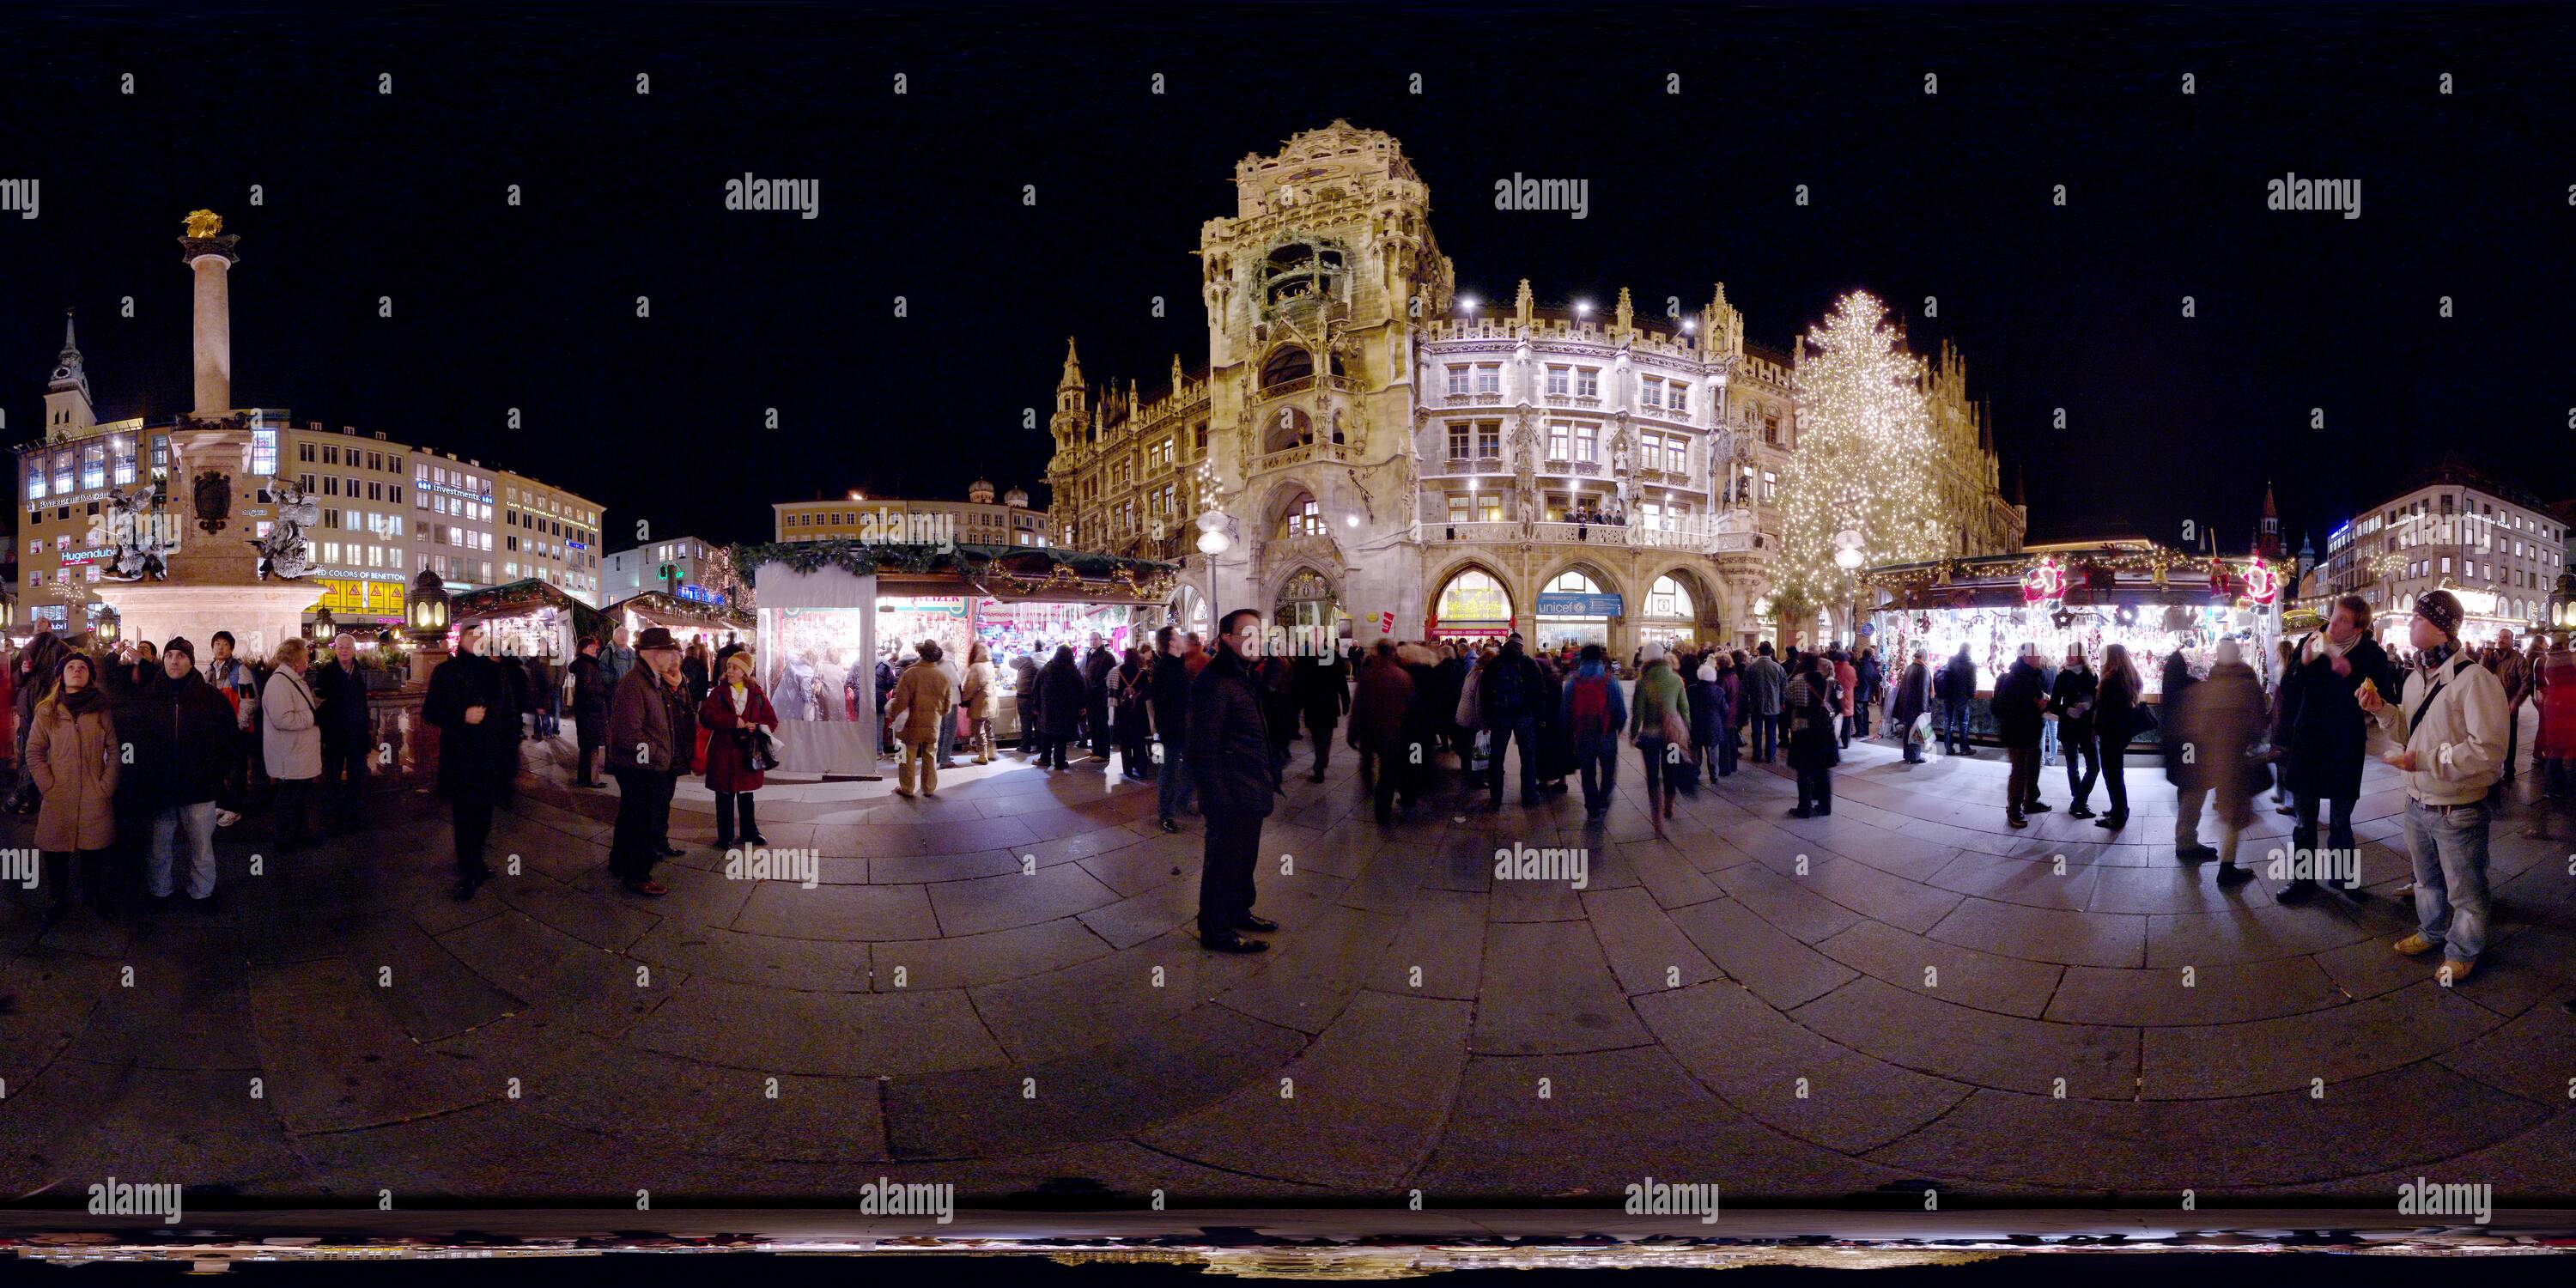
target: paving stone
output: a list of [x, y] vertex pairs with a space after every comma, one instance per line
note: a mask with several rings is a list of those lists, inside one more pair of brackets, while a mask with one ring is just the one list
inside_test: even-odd
[[1827, 856], [1812, 867], [1807, 886], [1826, 898], [1873, 921], [1918, 934], [1936, 924], [1962, 901], [1962, 895], [1888, 873], [1839, 854]]
[[1809, 851], [1809, 877], [1785, 876], [1766, 865], [1743, 865], [1717, 875], [1718, 884], [1738, 903], [1777, 928], [1808, 944], [1819, 943], [1863, 920], [1861, 915], [1829, 900], [1815, 889], [1811, 879], [1814, 867], [1827, 857], [1822, 849]]
[[2375, 936], [2367, 925], [2337, 908], [2323, 906], [2328, 896], [2322, 894], [2300, 906], [2249, 906], [2223, 912], [2153, 916], [2148, 919], [2147, 961], [2129, 964], [2156, 967], [2260, 962], [2327, 952]]
[[452, 955], [504, 992], [523, 1000], [563, 1024], [614, 1038], [670, 997], [672, 989], [688, 977], [685, 968], [602, 950], [511, 910], [450, 932], [440, 940]]
[[901, 941], [935, 937], [942, 932], [926, 885], [825, 886], [808, 889], [785, 882], [762, 882], [755, 886], [737, 914], [727, 922], [714, 923], [748, 934], [844, 943], [855, 941]]
[[1854, 978], [1857, 973], [1778, 929], [1731, 899], [1720, 899], [1671, 911], [1668, 916], [1716, 966], [1775, 1006], [1786, 1010], [1825, 994]]
[[258, 968], [249, 979], [265, 1095], [289, 1130], [301, 1133], [340, 1131], [445, 1113], [496, 1097], [500, 1088], [461, 1085], [445, 1062], [424, 1050], [385, 1009], [375, 989], [348, 962], [336, 960]]
[[1396, 934], [1365, 986], [1392, 995], [1472, 1000], [1481, 995], [1488, 900], [1484, 895], [1456, 891], [1423, 890], [1413, 899]]
[[1996, 954], [2069, 965], [2132, 968], [2146, 965], [2148, 919], [2143, 917], [2080, 913], [1970, 897], [1927, 933], [1932, 938]]
[[1278, 939], [1296, 935], [1298, 952], [1275, 959], [1248, 981], [1217, 996], [1220, 1003], [1271, 1023], [1310, 1034], [1324, 1032], [1361, 985], [1372, 963], [1378, 961], [1401, 927], [1401, 917], [1330, 905], [1311, 924], [1284, 928]]
[[1632, 1012], [1589, 927], [1583, 923], [1491, 924], [1487, 936], [1482, 1002], [1477, 1011], [1473, 1048], [1481, 1054], [1530, 1054], [1589, 1051], [1638, 1045], [1649, 1037]]
[[1529, 1057], [1478, 1056], [1470, 1060], [1436, 1151], [1415, 1177], [1428, 1205], [1453, 1206], [1543, 1197], [1614, 1202], [1627, 1185], [1648, 1181], [1720, 1184], [1723, 1202], [1811, 1200], [1872, 1189], [1901, 1175], [1779, 1134], [1719, 1100], [1660, 1048]]
[[2064, 967], [1995, 955], [1919, 936], [1880, 922], [1867, 920], [1817, 946], [1820, 952], [1880, 981], [1958, 1005], [2035, 1019], [2047, 1009]]
[[2576, 1015], [2559, 1006], [2530, 1007], [2514, 1018], [2436, 1056], [2441, 1064], [2466, 1076], [2562, 1113], [2568, 1109], [2576, 1083]]
[[1187, 1115], [1253, 1084], [1276, 1086], [1277, 1070], [1307, 1046], [1307, 1035], [1259, 1021], [1227, 1007], [1206, 1005], [1104, 1033], [1112, 1040], [1067, 1056], [998, 1069], [892, 1078], [883, 1091], [889, 1136], [896, 1158], [945, 1158], [1032, 1151], [1126, 1136], [1154, 1123]]
[[1960, 1005], [1864, 976], [1790, 1012], [1790, 1017], [1844, 1045], [1857, 1047], [1904, 1068], [1978, 1086], [2050, 1094], [2062, 1077], [2067, 1096], [2123, 1099], [2135, 1096], [2138, 1061], [2138, 1031], [2133, 1029], [2065, 1024], [2019, 1018]]
[[487, 891], [513, 909], [549, 927], [603, 949], [620, 950], [639, 940], [658, 919], [656, 914], [630, 904], [615, 902], [605, 892], [608, 884], [603, 881], [586, 889], [539, 877], [495, 881]]
[[1935, 887], [1988, 900], [2062, 911], [2080, 911], [2090, 903], [2095, 887], [2108, 867], [2098, 862], [2069, 862], [2061, 873], [2054, 862], [2003, 860], [1981, 851], [1960, 850], [1926, 881]]
[[1074, 863], [1040, 868], [1034, 872], [935, 884], [926, 887], [938, 920], [939, 935], [972, 935], [1067, 917], [1118, 901], [1119, 895]]
[[1582, 907], [1600, 948], [1624, 991], [1632, 995], [1688, 986], [1719, 978], [1720, 971], [1705, 958], [1644, 888], [1585, 892]]
[[76, 1198], [89, 1185], [113, 1176], [131, 1181], [182, 1184], [183, 1211], [235, 1193], [266, 1188], [311, 1189], [307, 1164], [288, 1139], [274, 1100], [253, 1098], [250, 1072], [155, 1068], [64, 1059], [27, 1084], [12, 1082], [3, 1118], [7, 1148], [0, 1148], [0, 1174], [14, 1198], [50, 1186], [57, 1196]]
[[2331, 1088], [2325, 1100], [2313, 1100], [2303, 1091], [2242, 1098], [2192, 1101], [2063, 1099], [1983, 1089], [1927, 1128], [1870, 1154], [1870, 1160], [1919, 1174], [1996, 1182], [2032, 1181], [2077, 1192], [2112, 1192], [2136, 1202], [2146, 1192], [2161, 1198], [2191, 1187], [2205, 1205], [2237, 1185], [2315, 1184], [2360, 1170], [2398, 1165], [2419, 1169], [2489, 1144], [2538, 1122], [2545, 1110], [2429, 1064]]
[[1193, 869], [1188, 876], [1165, 883], [1136, 896], [1082, 912], [1073, 919], [1114, 948], [1125, 949], [1195, 925], [1198, 895], [1197, 873]]
[[1194, 934], [1176, 932], [1050, 973], [969, 990], [978, 1016], [1015, 1065], [1043, 1063], [1096, 1047], [1194, 1010], [1271, 965], [1265, 960], [1214, 954], [1199, 946]]
[[1254, 1082], [1208, 1109], [1148, 1131], [1141, 1141], [1166, 1153], [1226, 1170], [1327, 1186], [1340, 1191], [1386, 1191], [1398, 1187], [1433, 1147], [1466, 1064], [1471, 1008], [1466, 1002], [1362, 992], [1306, 1050], [1279, 1070], [1293, 1096], [1271, 1081]]
[[1970, 1086], [1902, 1069], [1831, 1041], [1794, 1022], [1731, 980], [1636, 999], [1637, 1010], [1658, 1039], [1697, 1079], [1735, 1107], [1782, 1132], [1845, 1153], [1861, 1153], [1905, 1135], [1940, 1117], [1974, 1089]]
[[2199, 1099], [2308, 1088], [2311, 1079], [2324, 1078], [2330, 1085], [2384, 1072], [2448, 1051], [2501, 1024], [2503, 1018], [2463, 996], [2449, 993], [2428, 979], [2406, 989], [2339, 1007], [2241, 1024], [2146, 1030], [2141, 1095], [2153, 1099]]
[[2068, 966], [2048, 1006], [2046, 1018], [2063, 1022], [2151, 1027], [2225, 1025], [2341, 1006], [2351, 1000], [2312, 958], [2291, 958], [2273, 962], [2231, 966], [2191, 966], [2188, 985], [2183, 967], [2131, 970]]
[[803, 991], [862, 992], [871, 989], [869, 944], [751, 934], [723, 927], [687, 926], [665, 920], [629, 950], [628, 956], [661, 968], [730, 983]]
[[695, 979], [675, 989], [671, 998], [639, 1023], [627, 1040], [637, 1047], [755, 1072], [847, 1077], [933, 1072], [1003, 1064], [1002, 1050], [987, 1036], [963, 990], [907, 991], [896, 993], [804, 993]]
[[999, 931], [927, 940], [876, 943], [867, 946], [875, 991], [966, 988], [1040, 975], [1109, 954], [1114, 947], [1075, 918], [1067, 918]]

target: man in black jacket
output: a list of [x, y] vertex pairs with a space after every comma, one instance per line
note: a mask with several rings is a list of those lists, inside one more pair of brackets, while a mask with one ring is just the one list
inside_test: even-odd
[[1099, 759], [1104, 773], [1109, 770], [1112, 736], [1109, 715], [1110, 706], [1109, 681], [1117, 666], [1117, 660], [1107, 647], [1105, 637], [1094, 632], [1091, 636], [1091, 648], [1083, 663], [1086, 698], [1084, 717], [1088, 742], [1093, 755]]
[[1278, 925], [1251, 912], [1256, 895], [1254, 875], [1262, 823], [1271, 811], [1278, 783], [1261, 696], [1252, 675], [1251, 659], [1260, 653], [1261, 616], [1255, 609], [1237, 609], [1222, 618], [1216, 654], [1191, 683], [1186, 763], [1196, 782], [1206, 827], [1198, 916], [1202, 946], [1228, 954], [1266, 951], [1267, 942], [1245, 938], [1242, 931], [1274, 932]]
[[482, 858], [495, 807], [508, 793], [518, 765], [519, 739], [519, 675], [482, 654], [485, 627], [471, 622], [459, 630], [459, 652], [433, 670], [423, 702], [423, 720], [439, 729], [439, 785], [450, 804], [457, 879], [455, 899], [469, 901], [480, 885], [496, 876]]
[[1544, 676], [1524, 651], [1520, 635], [1510, 635], [1499, 654], [1480, 669], [1477, 679], [1480, 718], [1492, 735], [1488, 788], [1491, 807], [1500, 809], [1503, 795], [1506, 744], [1516, 739], [1520, 748], [1520, 803], [1527, 808], [1540, 803], [1536, 787], [1539, 753], [1536, 743], [1539, 704], [1543, 699]]
[[[2358, 850], [2352, 822], [2372, 720], [2359, 707], [2356, 693], [2366, 679], [2382, 694], [2403, 689], [2391, 679], [2386, 654], [2370, 636], [2371, 606], [2359, 595], [2345, 595], [2334, 603], [2328, 625], [2298, 642], [2298, 663], [2283, 676], [2281, 687], [2282, 721], [2287, 746], [2282, 778], [2295, 803], [2288, 882], [2274, 896], [2281, 903], [2302, 902], [2315, 892], [2320, 878], [2357, 874]], [[2327, 852], [2317, 850], [2320, 807], [2328, 812]], [[2353, 899], [2367, 898], [2356, 879], [2331, 887]]]
[[2059, 670], [2051, 688], [2048, 712], [2059, 718], [2059, 744], [2063, 751], [2071, 796], [2070, 817], [2091, 819], [2095, 814], [2088, 808], [2089, 794], [2099, 776], [2102, 753], [2096, 739], [2095, 724], [2099, 679], [2090, 669], [2080, 643], [2068, 643], [2064, 666]]
[[572, 706], [576, 727], [577, 767], [574, 775], [575, 785], [586, 788], [602, 788], [594, 756], [604, 744], [612, 687], [599, 657], [601, 642], [595, 638], [584, 638], [579, 645], [579, 653], [570, 667], [573, 684]]
[[1991, 702], [2000, 740], [2011, 762], [2007, 793], [2007, 822], [2014, 828], [2027, 827], [2026, 812], [2045, 812], [2050, 808], [2038, 798], [2039, 754], [2044, 712], [2049, 697], [2032, 645], [2024, 645], [2014, 664], [1997, 683]]
[[1939, 728], [1947, 755], [1968, 755], [1969, 715], [1976, 690], [1977, 666], [1970, 656], [1969, 648], [1964, 642], [1935, 679], [1935, 695], [1942, 705]]
[[1311, 782], [1322, 782], [1326, 773], [1333, 732], [1350, 708], [1348, 671], [1339, 653], [1325, 652], [1297, 662], [1291, 678], [1292, 695], [1314, 745]]
[[1184, 642], [1178, 627], [1166, 625], [1155, 635], [1157, 645], [1147, 680], [1150, 711], [1161, 754], [1157, 772], [1158, 824], [1167, 834], [1180, 831], [1176, 815], [1190, 803], [1193, 785], [1187, 768], [1188, 718], [1191, 679], [1184, 653]]
[[373, 729], [367, 689], [356, 663], [355, 639], [345, 631], [331, 641], [332, 661], [310, 672], [311, 685], [316, 699], [322, 758], [322, 781], [333, 794], [329, 818], [334, 831], [351, 831], [358, 827], [373, 741]]

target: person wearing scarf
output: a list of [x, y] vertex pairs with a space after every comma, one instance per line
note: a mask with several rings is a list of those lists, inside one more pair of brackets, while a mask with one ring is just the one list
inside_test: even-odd
[[113, 803], [122, 758], [106, 696], [99, 687], [96, 664], [84, 654], [68, 651], [57, 664], [52, 691], [35, 708], [26, 753], [28, 770], [41, 795], [34, 840], [44, 860], [42, 879], [53, 887], [52, 912], [57, 918], [70, 906], [77, 884], [86, 883], [90, 902], [106, 914], [107, 856], [115, 837]]

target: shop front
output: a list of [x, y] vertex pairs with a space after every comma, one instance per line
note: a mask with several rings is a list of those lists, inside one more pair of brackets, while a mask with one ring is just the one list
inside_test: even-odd
[[995, 737], [1018, 736], [1015, 658], [1026, 657], [1041, 667], [1059, 645], [1072, 645], [1078, 658], [1098, 633], [1113, 651], [1148, 641], [1144, 621], [1161, 616], [1174, 591], [1172, 565], [1044, 548], [863, 546], [857, 543], [796, 543], [738, 548], [735, 565], [753, 577], [756, 587], [758, 676], [780, 713], [782, 771], [833, 777], [877, 777], [883, 736], [877, 684], [879, 663], [891, 670], [914, 656], [922, 640], [937, 641], [944, 661], [962, 672], [976, 643], [983, 643], [996, 669]]
[[1455, 573], [1438, 594], [1434, 614], [1426, 628], [1426, 639], [1501, 639], [1508, 636], [1512, 628], [1513, 607], [1508, 593], [1496, 578], [1481, 569], [1468, 568]]
[[1624, 606], [1620, 594], [1603, 592], [1594, 579], [1579, 571], [1568, 570], [1551, 582], [1537, 596], [1535, 621], [1537, 637], [1535, 647], [1540, 651], [1554, 651], [1569, 643], [1579, 647], [1592, 643], [1608, 647], [1610, 623], [1623, 615]]
[[657, 589], [646, 591], [611, 604], [601, 611], [611, 625], [627, 628], [630, 643], [648, 628], [658, 626], [668, 630], [683, 647], [695, 642], [705, 645], [710, 655], [731, 637], [746, 643], [757, 629], [752, 613], [728, 606], [720, 600]]
[[452, 649], [458, 631], [466, 624], [480, 624], [486, 632], [485, 653], [495, 657], [539, 657], [556, 666], [568, 665], [578, 651], [579, 640], [587, 634], [605, 633], [602, 615], [550, 583], [537, 579], [526, 579], [476, 591], [461, 592], [451, 598], [449, 608], [449, 642]]
[[[1989, 702], [1995, 683], [2028, 643], [2052, 666], [2061, 663], [2072, 645], [2098, 670], [2110, 646], [2122, 645], [2140, 675], [2146, 703], [2161, 703], [2164, 666], [2178, 652], [2195, 676], [2206, 676], [2220, 640], [2235, 638], [2245, 660], [2268, 685], [2273, 642], [2280, 637], [2280, 579], [2260, 558], [2214, 560], [2137, 540], [2098, 545], [2037, 547], [2020, 554], [1869, 569], [1861, 581], [1886, 599], [1871, 616], [1868, 644], [1880, 645], [1883, 668], [1894, 674], [1920, 650], [1935, 671], [1964, 649], [1978, 671], [1972, 729], [1980, 739], [1994, 735]], [[2134, 746], [2153, 745], [2151, 733]]]

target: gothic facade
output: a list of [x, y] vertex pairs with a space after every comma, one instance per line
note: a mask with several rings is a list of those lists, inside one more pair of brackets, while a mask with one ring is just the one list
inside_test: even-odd
[[[1338, 121], [1236, 165], [1237, 211], [1203, 225], [1201, 254], [1209, 365], [1192, 375], [1175, 359], [1163, 394], [1088, 387], [1070, 345], [1052, 413], [1051, 522], [1060, 545], [1177, 560], [1188, 569], [1174, 611], [1184, 621], [1248, 605], [1291, 625], [1331, 629], [1347, 618], [1357, 640], [1521, 631], [1535, 642], [1599, 641], [1621, 654], [1652, 638], [1742, 643], [1774, 632], [1762, 618], [1779, 527], [1776, 489], [1797, 437], [1794, 357], [1750, 343], [1722, 285], [1693, 310], [1671, 296], [1648, 318], [1623, 287], [1613, 305], [1540, 306], [1526, 279], [1504, 307], [1463, 297], [1429, 227], [1429, 192], [1393, 137]], [[1966, 397], [1964, 363], [1946, 349], [1924, 377], [1939, 437], [1932, 469], [1961, 554], [2019, 549], [2024, 511], [2003, 502], [1986, 418]]]

